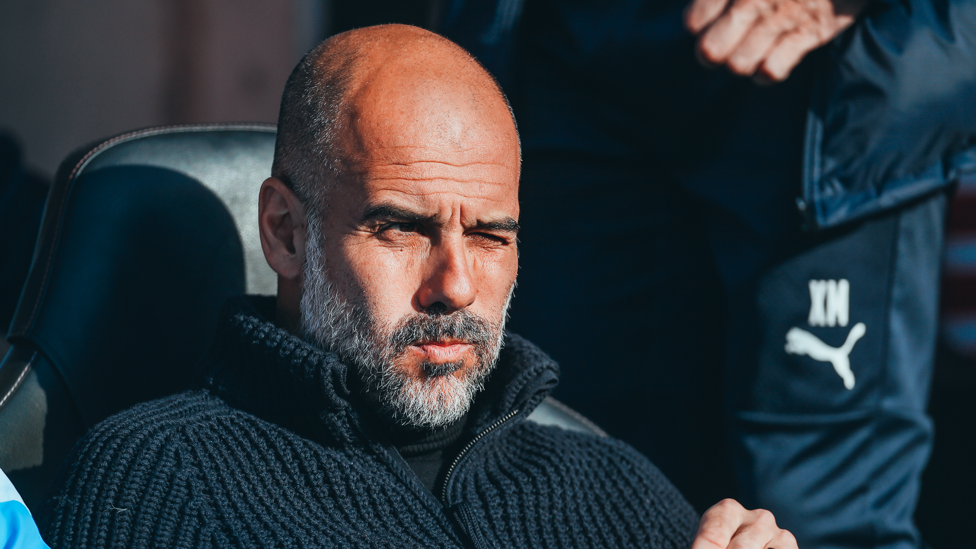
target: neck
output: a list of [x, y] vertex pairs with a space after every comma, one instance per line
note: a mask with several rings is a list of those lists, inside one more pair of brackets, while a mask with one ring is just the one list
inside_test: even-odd
[[390, 437], [395, 447], [405, 456], [416, 455], [445, 449], [453, 445], [463, 433], [467, 418], [467, 414], [456, 421], [446, 425], [429, 428], [422, 428], [394, 425], [390, 427]]
[[292, 334], [297, 336], [301, 336], [300, 332], [301, 320], [300, 308], [301, 296], [301, 284], [293, 280], [285, 278], [279, 275], [278, 282], [275, 317], [274, 321], [277, 326], [286, 330]]

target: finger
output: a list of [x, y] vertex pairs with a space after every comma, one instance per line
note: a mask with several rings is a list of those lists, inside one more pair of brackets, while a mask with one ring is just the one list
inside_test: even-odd
[[755, 25], [757, 21], [773, 12], [774, 6], [773, 0], [737, 0], [734, 4], [707, 29], [700, 39], [698, 48], [701, 56], [709, 63], [718, 64], [723, 64], [743, 39], [747, 32]]
[[781, 530], [765, 545], [765, 549], [798, 549], [798, 545], [796, 540], [792, 533], [786, 530]]
[[771, 82], [779, 82], [785, 80], [805, 55], [820, 45], [820, 39], [816, 34], [801, 30], [797, 30], [782, 37], [769, 53], [763, 62], [756, 76]]
[[728, 545], [728, 549], [760, 549], [768, 547], [768, 543], [777, 536], [780, 531], [771, 512], [763, 509], [758, 509], [753, 511], [749, 511], [743, 523], [734, 534]]
[[694, 0], [685, 11], [684, 16], [686, 28], [691, 32], [696, 35], [711, 24], [724, 12], [729, 0]]
[[702, 517], [697, 534], [691, 549], [726, 549], [730, 541], [742, 523], [746, 510], [734, 500], [726, 499], [709, 508]]
[[790, 33], [796, 28], [798, 20], [796, 3], [789, 2], [779, 4], [774, 14], [761, 20], [750, 30], [727, 60], [727, 64], [732, 72], [745, 76], [753, 75], [782, 37]]

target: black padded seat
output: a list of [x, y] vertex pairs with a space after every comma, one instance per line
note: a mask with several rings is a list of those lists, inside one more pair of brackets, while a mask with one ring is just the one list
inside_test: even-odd
[[[127, 133], [78, 150], [63, 161], [49, 195], [30, 272], [8, 334], [11, 347], [0, 365], [0, 464], [31, 507], [36, 506], [61, 460], [78, 438], [95, 423], [138, 402], [179, 391], [192, 383], [197, 365], [206, 352], [220, 306], [227, 297], [245, 292], [274, 293], [275, 279], [261, 253], [256, 231], [257, 189], [270, 172], [275, 134], [275, 126], [238, 124], [156, 128]], [[251, 219], [237, 225], [234, 219]]]
[[[0, 464], [31, 507], [38, 506], [59, 464], [75, 442], [95, 423], [136, 403], [170, 394], [191, 386], [208, 348], [220, 307], [228, 296], [244, 293], [275, 294], [276, 276], [265, 261], [257, 232], [257, 200], [260, 184], [270, 173], [275, 136], [274, 125], [226, 124], [154, 128], [131, 132], [80, 149], [63, 161], [50, 192], [31, 268], [7, 337], [12, 346], [0, 364]], [[547, 399], [529, 420], [573, 430], [603, 435], [592, 423], [553, 399]]]

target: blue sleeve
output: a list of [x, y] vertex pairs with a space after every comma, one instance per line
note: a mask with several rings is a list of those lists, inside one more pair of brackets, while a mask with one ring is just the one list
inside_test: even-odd
[[0, 470], [0, 549], [47, 549], [48, 547], [42, 539], [35, 523], [29, 511], [23, 502], [19, 494], [4, 473]]

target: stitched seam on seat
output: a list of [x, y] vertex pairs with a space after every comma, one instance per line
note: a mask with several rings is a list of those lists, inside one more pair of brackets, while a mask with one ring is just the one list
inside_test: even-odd
[[68, 181], [73, 181], [77, 173], [82, 170], [93, 157], [121, 142], [144, 136], [169, 133], [177, 133], [181, 131], [191, 129], [204, 131], [209, 130], [240, 131], [250, 129], [270, 129], [276, 126], [272, 124], [225, 124], [218, 123], [214, 124], [190, 124], [163, 126], [142, 129], [120, 135], [112, 138], [95, 147], [78, 162], [68, 177]]
[[24, 366], [23, 370], [12, 385], [10, 390], [0, 400], [0, 411], [4, 407], [7, 402], [16, 392], [23, 382], [28, 372], [32, 369], [32, 365], [37, 355], [37, 351], [34, 351], [31, 357]]

